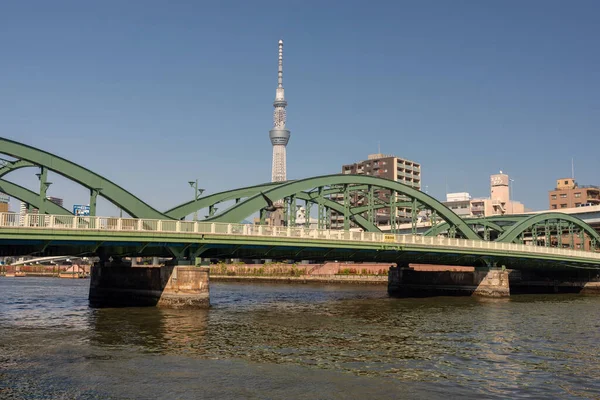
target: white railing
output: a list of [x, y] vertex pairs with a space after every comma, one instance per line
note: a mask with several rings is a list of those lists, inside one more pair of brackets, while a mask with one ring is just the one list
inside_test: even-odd
[[298, 227], [280, 227], [240, 224], [193, 221], [142, 219], [107, 217], [85, 217], [66, 215], [55, 215], [0, 213], [0, 237], [2, 228], [102, 231], [177, 233], [181, 234], [254, 236], [265, 237], [285, 237], [326, 240], [368, 242], [387, 244], [402, 244], [420, 247], [434, 247], [438, 248], [490, 250], [576, 257], [600, 260], [600, 253], [579, 250], [477, 240], [470, 240], [407, 234], [399, 235], [379, 233], [336, 230], [313, 229]]

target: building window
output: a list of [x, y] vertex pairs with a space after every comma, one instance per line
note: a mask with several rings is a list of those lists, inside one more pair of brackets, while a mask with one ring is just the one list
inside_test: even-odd
[[567, 208], [567, 204], [562, 204], [561, 203], [560, 208]]
[[553, 204], [551, 208], [553, 209], [557, 209], [557, 208], [556, 204]]
[[560, 198], [567, 198], [567, 194], [560, 194]]
[[551, 195], [551, 199], [554, 200], [558, 199], [557, 198], [557, 196], [558, 195], [555, 194]]
[[577, 193], [575, 193], [574, 196], [576, 198], [580, 198], [581, 197], [581, 193], [579, 192]]
[[565, 185], [568, 185], [568, 181], [566, 179], [564, 182]]
[[581, 205], [581, 203], [575, 203], [575, 207], [580, 207]]

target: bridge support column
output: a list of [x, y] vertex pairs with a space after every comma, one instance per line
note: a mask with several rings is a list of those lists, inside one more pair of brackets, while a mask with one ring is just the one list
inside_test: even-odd
[[514, 294], [540, 294], [569, 293], [591, 294], [600, 295], [600, 272], [592, 270], [566, 270], [540, 269], [538, 270], [521, 271], [515, 270], [511, 271], [510, 276], [510, 281], [511, 289]]
[[123, 307], [154, 306], [166, 308], [189, 309], [208, 308], [210, 304], [209, 297], [209, 268], [203, 267], [176, 265], [157, 267], [133, 267], [122, 265], [111, 265], [105, 266], [96, 265], [92, 267], [89, 297], [90, 307]]
[[388, 274], [388, 294], [393, 297], [419, 297], [442, 296], [460, 296], [471, 295], [485, 297], [493, 297], [497, 298], [510, 296], [508, 271], [501, 269], [484, 269], [472, 271], [415, 271], [406, 265], [396, 267], [391, 267]]

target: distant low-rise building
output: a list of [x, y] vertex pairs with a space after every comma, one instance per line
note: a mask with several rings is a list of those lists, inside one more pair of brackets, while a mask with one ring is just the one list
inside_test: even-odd
[[64, 202], [62, 198], [54, 197], [50, 196], [46, 199], [53, 203], [61, 207], [63, 207], [63, 202]]
[[510, 198], [510, 179], [508, 175], [501, 172], [490, 176], [490, 197], [482, 198], [471, 198], [470, 194], [465, 192], [447, 194], [446, 201], [442, 203], [461, 217], [485, 217], [497, 215], [501, 215], [520, 214], [525, 212], [525, 208], [523, 204]]

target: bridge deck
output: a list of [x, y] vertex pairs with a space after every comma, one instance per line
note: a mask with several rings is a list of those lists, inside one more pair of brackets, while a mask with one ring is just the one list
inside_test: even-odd
[[23, 217], [17, 214], [0, 213], [0, 255], [32, 254], [47, 255], [72, 254], [79, 255], [101, 253], [116, 256], [148, 256], [152, 255], [173, 256], [186, 251], [198, 257], [339, 260], [391, 262], [419, 262], [441, 264], [480, 265], [490, 260], [510, 268], [585, 268], [600, 269], [600, 253], [577, 250], [475, 240], [456, 239], [444, 237], [427, 237], [416, 235], [398, 235], [378, 233], [262, 226], [253, 225], [165, 220], [30, 214]]

